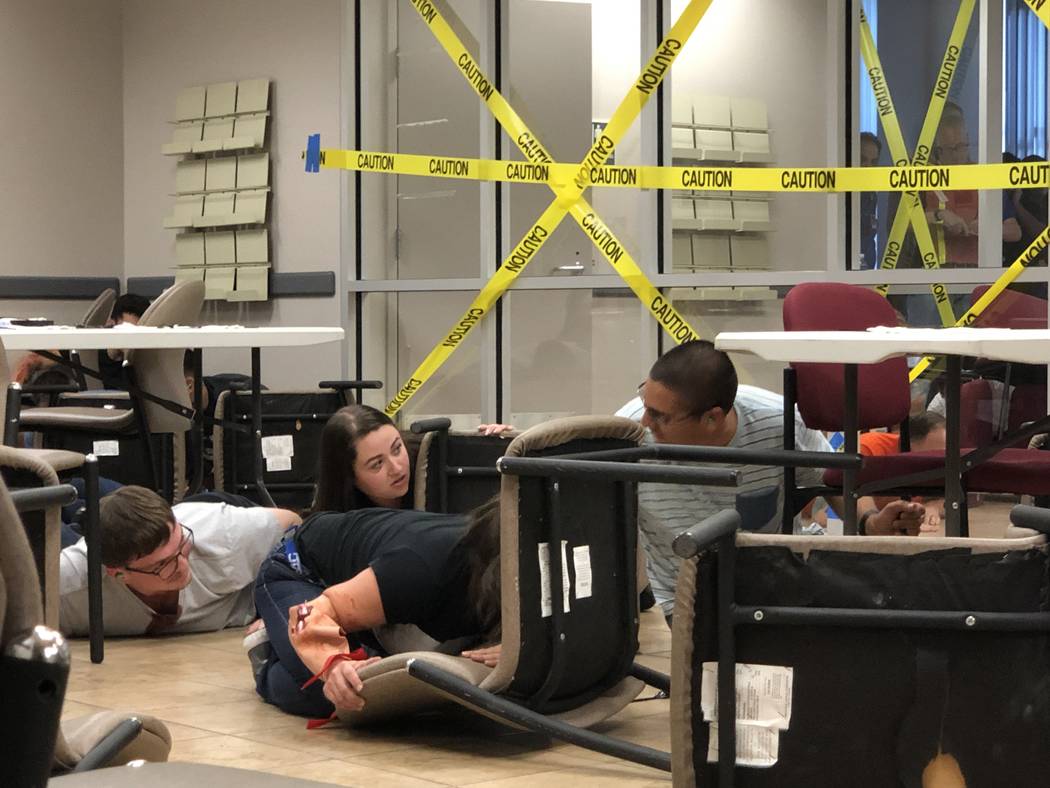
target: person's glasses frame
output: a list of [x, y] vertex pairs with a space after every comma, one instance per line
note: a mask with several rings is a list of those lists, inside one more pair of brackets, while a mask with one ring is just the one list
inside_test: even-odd
[[644, 412], [653, 423], [658, 425], [664, 427], [677, 422], [686, 420], [694, 417], [696, 415], [690, 413], [677, 415], [664, 413], [653, 409], [645, 404], [644, 393], [645, 381], [637, 386], [637, 394], [640, 399]]
[[195, 541], [193, 531], [187, 526], [179, 524], [183, 534], [176, 552], [151, 569], [138, 569], [126, 566], [123, 571], [155, 576], [162, 580], [167, 580], [174, 576], [177, 571], [178, 562], [180, 558], [187, 558], [185, 550], [188, 543], [191, 549]]

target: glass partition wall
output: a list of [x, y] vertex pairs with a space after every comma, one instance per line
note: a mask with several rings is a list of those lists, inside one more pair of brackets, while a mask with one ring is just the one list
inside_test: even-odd
[[[891, 95], [908, 156], [914, 155], [932, 95], [941, 90], [947, 103], [928, 152], [931, 163], [1000, 162], [1004, 156], [1045, 157], [1047, 89], [1046, 32], [1021, 0], [934, 0], [919, 4], [901, 0], [738, 0], [713, 3], [658, 92], [617, 147], [610, 163], [762, 168], [889, 165], [893, 160], [860, 45], [862, 11], [882, 64], [882, 95]], [[872, 287], [885, 283], [903, 324], [942, 325], [932, 290], [943, 286], [956, 319], [969, 307], [975, 289], [993, 282], [1046, 223], [1046, 191], [918, 193], [939, 265], [926, 265], [914, 231], [892, 231], [900, 194], [827, 194], [590, 188], [588, 202], [653, 283], [704, 338], [726, 330], [778, 330], [786, 290], [805, 280], [842, 281]], [[523, 427], [563, 414], [612, 412], [631, 397], [654, 359], [672, 343], [571, 215], [552, 233], [507, 294], [400, 410], [402, 424], [420, 416], [449, 415], [459, 427], [496, 419]], [[368, 403], [385, 406], [460, 317], [476, 294], [554, 197], [546, 185], [363, 174], [359, 205], [348, 199], [347, 218], [360, 244], [359, 274], [347, 282], [349, 308], [359, 328], [359, 353], [349, 368], [384, 381], [383, 391], [365, 393]], [[492, 81], [556, 161], [579, 162], [687, 0], [497, 0], [445, 0], [451, 23], [479, 68], [466, 76]], [[361, 149], [525, 161], [519, 146], [498, 125], [408, 0], [346, 0], [359, 11]], [[734, 359], [743, 382], [780, 390], [780, 367], [744, 355]], [[1019, 278], [1016, 288], [1046, 298], [1045, 254]]]

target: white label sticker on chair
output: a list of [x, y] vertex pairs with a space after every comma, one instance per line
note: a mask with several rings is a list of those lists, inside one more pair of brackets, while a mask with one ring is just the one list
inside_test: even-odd
[[107, 456], [119, 456], [119, 440], [102, 440], [100, 441], [93, 441], [92, 449], [92, 453], [98, 457]]
[[[735, 680], [736, 690], [736, 721], [775, 729], [787, 729], [790, 723], [792, 699], [793, 668], [785, 666], [737, 663]], [[705, 721], [718, 722], [717, 662], [703, 662], [701, 689], [701, 710]]]
[[[550, 589], [550, 559], [549, 544], [545, 542], [538, 544], [538, 558], [540, 578], [541, 617], [548, 617], [552, 615], [552, 603]], [[562, 540], [562, 574], [563, 608], [564, 613], [569, 613], [570, 583], [567, 562], [567, 541]]]
[[592, 575], [589, 545], [573, 547], [573, 560], [575, 575], [575, 599], [581, 599], [592, 597]]
[[272, 456], [266, 458], [266, 472], [290, 471], [292, 468], [292, 459], [288, 456]]
[[[778, 761], [779, 731], [766, 727], [738, 722], [736, 726], [736, 762], [737, 766], [758, 767], [770, 767]], [[712, 723], [709, 728], [709, 743], [707, 755], [707, 763], [717, 762], [719, 753], [718, 724]]]
[[[263, 457], [267, 459], [280, 457], [289, 458], [294, 456], [294, 447], [293, 436], [289, 434], [283, 435], [264, 436], [261, 440]], [[288, 470], [290, 467], [290, 463], [288, 468], [278, 468], [274, 470]]]

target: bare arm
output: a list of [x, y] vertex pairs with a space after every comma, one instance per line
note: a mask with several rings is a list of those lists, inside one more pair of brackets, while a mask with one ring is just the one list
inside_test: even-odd
[[267, 510], [272, 513], [276, 518], [278, 523], [279, 529], [282, 532], [292, 526], [301, 524], [302, 520], [300, 516], [294, 512], [289, 510], [276, 508], [271, 508]]
[[[872, 512], [865, 524], [866, 535], [917, 535], [925, 517], [925, 510], [922, 504], [900, 500], [895, 500], [880, 509], [876, 505], [875, 499], [866, 495], [858, 500], [857, 511], [860, 516], [867, 512]], [[844, 508], [843, 498], [831, 495], [828, 500], [837, 512], [842, 512]]]

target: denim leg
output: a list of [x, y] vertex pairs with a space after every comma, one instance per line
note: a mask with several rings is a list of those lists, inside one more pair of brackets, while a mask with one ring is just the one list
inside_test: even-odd
[[311, 717], [328, 717], [335, 708], [323, 695], [323, 682], [316, 682], [305, 690], [299, 689], [312, 675], [311, 671], [304, 665], [291, 644], [288, 634], [288, 611], [291, 606], [319, 597], [324, 587], [305, 578], [279, 559], [271, 557], [263, 563], [255, 585], [255, 600], [257, 612], [265, 623], [271, 646], [271, 658], [257, 678], [257, 692], [263, 699], [289, 713]]

